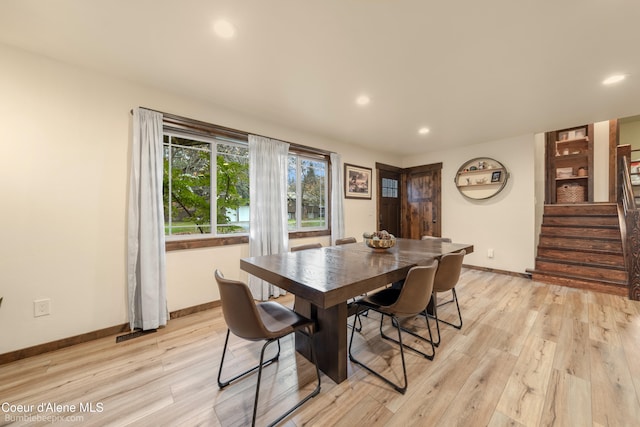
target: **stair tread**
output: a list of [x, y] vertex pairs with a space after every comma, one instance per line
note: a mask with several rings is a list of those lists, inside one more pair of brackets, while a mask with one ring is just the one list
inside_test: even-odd
[[597, 203], [581, 204], [561, 204], [545, 205], [544, 210], [544, 215], [571, 216], [590, 216], [617, 215], [617, 204], [613, 203]]
[[550, 258], [540, 257], [536, 257], [536, 262], [538, 261], [547, 262], [555, 264], [561, 264], [577, 266], [584, 267], [588, 267], [599, 268], [609, 270], [625, 271], [625, 265], [619, 266], [613, 265], [588, 262], [587, 263], [578, 261], [569, 260], [565, 259], [561, 260]]
[[594, 229], [592, 228], [601, 229], [619, 229], [619, 225], [613, 225], [605, 224], [601, 225], [569, 224], [565, 223], [561, 224], [549, 224], [543, 222], [542, 225], [543, 227], [564, 228], [577, 228]]
[[535, 275], [540, 275], [556, 277], [579, 280], [596, 283], [602, 283], [619, 286], [627, 287], [626, 281], [613, 280], [609, 279], [595, 278], [573, 274], [557, 272], [553, 271], [551, 272], [537, 269], [529, 270], [529, 271], [533, 276], [535, 281]]
[[613, 241], [620, 241], [620, 237], [594, 236], [585, 236], [565, 235], [561, 235], [547, 234], [542, 232], [539, 237], [556, 238], [568, 239], [585, 240], [592, 240]]
[[543, 215], [544, 217], [563, 218], [595, 218], [599, 217], [602, 218], [606, 218], [610, 219], [619, 217], [617, 213], [613, 214], [614, 213], [606, 214], [599, 213], [593, 214], [587, 214], [573, 213], [569, 214], [553, 213], [544, 213]]
[[[578, 252], [598, 254], [607, 255], [623, 255], [622, 250], [617, 250], [599, 249], [579, 247], [574, 247], [576, 248], [571, 248], [571, 251]], [[538, 246], [538, 250], [543, 249], [553, 250], [566, 251], [567, 249], [566, 247], [562, 247], [539, 244]]]

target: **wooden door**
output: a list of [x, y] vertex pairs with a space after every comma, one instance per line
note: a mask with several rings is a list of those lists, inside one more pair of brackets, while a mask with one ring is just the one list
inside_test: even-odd
[[442, 163], [433, 164], [405, 169], [406, 192], [405, 211], [405, 215], [406, 227], [403, 227], [403, 238], [419, 239], [425, 235], [441, 237], [441, 177]]
[[402, 169], [387, 165], [377, 163], [376, 165], [378, 180], [378, 230], [386, 230], [397, 237], [401, 237], [401, 202], [403, 193], [401, 183]]

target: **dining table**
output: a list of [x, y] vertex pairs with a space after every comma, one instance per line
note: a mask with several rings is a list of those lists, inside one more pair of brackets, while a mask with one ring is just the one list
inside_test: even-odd
[[[446, 254], [465, 250], [467, 254], [473, 252], [473, 244], [397, 238], [394, 246], [383, 250], [371, 248], [362, 242], [268, 255], [244, 258], [240, 260], [241, 269], [295, 295], [294, 308], [296, 312], [316, 321], [317, 329], [313, 336], [320, 369], [337, 384], [347, 379], [347, 317], [355, 312], [349, 310], [349, 302], [355, 298], [379, 288], [406, 278], [408, 271], [415, 266], [428, 264]], [[295, 337], [297, 351], [310, 359], [308, 336], [298, 332]]]

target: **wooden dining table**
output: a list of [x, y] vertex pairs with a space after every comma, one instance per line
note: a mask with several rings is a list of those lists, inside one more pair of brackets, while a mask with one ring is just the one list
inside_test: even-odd
[[[426, 240], [396, 239], [395, 247], [385, 250], [373, 250], [363, 242], [255, 257], [244, 258], [240, 260], [241, 269], [257, 277], [267, 281], [295, 295], [295, 311], [316, 321], [318, 326], [314, 337], [320, 369], [337, 384], [347, 379], [347, 318], [349, 314], [348, 301], [382, 286], [404, 279], [411, 268], [418, 265], [426, 265], [445, 254], [464, 250], [468, 253], [473, 252], [473, 245]], [[309, 352], [305, 334], [296, 334], [296, 349], [309, 359]]]

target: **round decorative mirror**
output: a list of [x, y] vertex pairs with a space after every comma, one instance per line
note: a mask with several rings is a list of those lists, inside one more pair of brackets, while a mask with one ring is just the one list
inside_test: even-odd
[[478, 157], [470, 160], [461, 165], [456, 174], [454, 181], [458, 189], [462, 195], [470, 199], [480, 200], [492, 197], [499, 193], [506, 185], [509, 175], [507, 170], [504, 165], [495, 159], [484, 157]]

